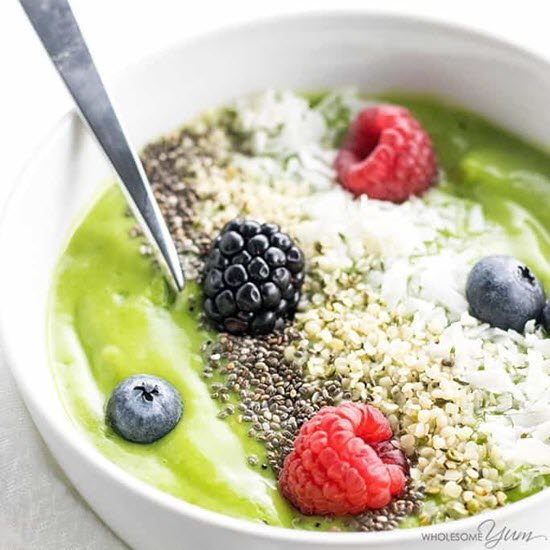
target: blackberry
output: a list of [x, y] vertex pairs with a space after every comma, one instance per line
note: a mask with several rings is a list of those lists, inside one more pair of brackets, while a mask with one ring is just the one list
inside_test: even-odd
[[229, 222], [214, 241], [206, 261], [203, 276], [203, 290], [205, 295], [204, 310], [219, 330], [235, 334], [265, 334], [282, 327], [285, 321], [292, 318], [299, 302], [304, 275], [304, 255], [288, 235], [283, 233], [276, 224], [261, 224], [252, 220], [236, 219]]

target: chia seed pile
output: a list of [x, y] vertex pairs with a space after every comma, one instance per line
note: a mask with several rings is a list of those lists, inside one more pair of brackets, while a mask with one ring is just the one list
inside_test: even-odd
[[[220, 419], [232, 415], [249, 426], [248, 435], [265, 444], [267, 464], [258, 463], [258, 456], [247, 457], [252, 467], [271, 468], [277, 476], [301, 425], [322, 407], [346, 400], [369, 402], [384, 412], [411, 463], [411, 478], [404, 494], [385, 508], [347, 520], [346, 528], [361, 531], [392, 529], [408, 516], [416, 515], [421, 525], [463, 517], [506, 504], [507, 490], [536, 478], [543, 470], [512, 461], [510, 448], [519, 449], [532, 434], [527, 431], [508, 447], [497, 437], [512, 397], [490, 393], [495, 377], [521, 383], [513, 393], [513, 404], [528, 408], [529, 392], [521, 387], [527, 363], [534, 354], [550, 360], [548, 341], [531, 325], [524, 335], [505, 333], [482, 324], [468, 315], [462, 289], [468, 270], [490, 245], [494, 251], [504, 240], [499, 228], [484, 220], [480, 209], [457, 199], [450, 200], [436, 190], [400, 205], [362, 199], [354, 201], [336, 185], [332, 165], [335, 141], [364, 103], [354, 93], [329, 94], [312, 108], [305, 99], [289, 92], [269, 92], [212, 113], [145, 148], [142, 160], [178, 250], [188, 280], [200, 280], [204, 258], [214, 237], [228, 221], [240, 216], [277, 224], [300, 244], [308, 263], [301, 304], [295, 319], [284, 330], [264, 337], [238, 337], [222, 333], [203, 350], [206, 364], [203, 375], [210, 385], [211, 395], [222, 403]], [[480, 364], [489, 369], [482, 376]], [[151, 253], [146, 244], [141, 252]]]
[[[291, 451], [294, 440], [301, 425], [323, 407], [333, 405], [351, 398], [351, 393], [342, 391], [341, 384], [337, 380], [315, 381], [306, 381], [301, 368], [284, 356], [291, 343], [296, 341], [301, 337], [291, 326], [282, 332], [262, 337], [240, 337], [223, 334], [216, 343], [205, 348], [208, 364], [203, 373], [208, 379], [215, 372], [221, 375], [225, 382], [212, 384], [212, 396], [222, 402], [226, 402], [232, 392], [239, 396], [239, 404], [236, 412], [231, 404], [221, 414], [222, 418], [229, 414], [237, 414], [238, 420], [250, 424], [248, 435], [265, 444], [267, 465], [278, 476], [286, 456]], [[346, 519], [345, 526], [357, 531], [389, 530], [397, 526], [402, 519], [419, 512], [423, 492], [409, 484], [404, 493], [386, 507]], [[249, 462], [253, 467], [259, 463], [256, 456], [250, 456]]]

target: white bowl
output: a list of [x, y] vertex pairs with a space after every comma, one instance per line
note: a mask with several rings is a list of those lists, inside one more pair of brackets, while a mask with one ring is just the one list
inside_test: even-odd
[[[547, 112], [550, 93], [550, 67], [545, 61], [501, 41], [460, 28], [408, 18], [357, 13], [298, 16], [272, 20], [225, 30], [181, 45], [137, 65], [117, 80], [113, 93], [134, 144], [140, 146], [209, 107], [221, 104], [235, 97], [268, 88], [314, 89], [354, 85], [370, 94], [395, 88], [436, 94], [482, 113], [513, 131], [542, 144], [550, 145], [550, 125], [541, 113]], [[73, 226], [92, 202], [98, 182], [110, 177], [110, 169], [73, 111], [63, 117], [34, 156], [19, 181], [4, 214], [0, 238], [0, 324], [4, 350], [25, 401], [43, 437], [72, 482], [97, 513], [131, 546], [138, 549], [219, 549], [283, 549], [291, 550], [318, 547], [329, 549], [354, 547], [396, 549], [408, 544], [410, 549], [429, 547], [421, 534], [474, 530], [485, 515], [429, 528], [365, 534], [312, 533], [274, 528], [222, 516], [183, 502], [135, 479], [103, 457], [69, 419], [58, 398], [51, 374], [45, 326], [52, 272]], [[489, 514], [501, 525], [531, 530], [550, 502], [549, 490]]]

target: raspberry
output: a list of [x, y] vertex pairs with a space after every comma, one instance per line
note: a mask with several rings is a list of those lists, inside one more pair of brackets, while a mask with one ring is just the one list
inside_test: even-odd
[[388, 504], [392, 498], [402, 493], [409, 470], [407, 460], [396, 442], [391, 441], [392, 431], [388, 421], [379, 410], [369, 405], [348, 402], [335, 407], [325, 407], [301, 427], [290, 454], [286, 457], [279, 480], [280, 491], [302, 513], [310, 515], [339, 515], [358, 514], [370, 509], [378, 509]]
[[412, 195], [420, 195], [433, 183], [437, 170], [436, 158], [430, 138], [426, 132], [408, 110], [402, 107], [386, 105], [381, 105], [362, 110], [350, 127], [347, 137], [335, 160], [335, 167], [339, 179], [343, 186], [357, 196], [365, 194], [374, 199], [386, 200], [398, 203], [406, 200]]

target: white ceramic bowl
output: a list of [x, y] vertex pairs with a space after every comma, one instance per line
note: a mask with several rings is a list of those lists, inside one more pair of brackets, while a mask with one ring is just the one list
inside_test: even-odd
[[[204, 110], [240, 95], [268, 88], [313, 89], [354, 85], [370, 93], [396, 88], [436, 94], [482, 113], [515, 132], [543, 144], [550, 145], [550, 125], [542, 113], [548, 112], [550, 89], [550, 66], [544, 61], [496, 39], [458, 28], [409, 18], [352, 13], [283, 18], [225, 30], [179, 46], [144, 61], [125, 73], [114, 85], [114, 96], [133, 142], [140, 146]], [[313, 533], [272, 528], [226, 517], [192, 506], [136, 480], [103, 457], [69, 419], [56, 394], [49, 363], [45, 322], [52, 271], [75, 223], [92, 202], [97, 184], [110, 176], [109, 167], [75, 114], [70, 112], [56, 125], [21, 177], [3, 216], [0, 240], [0, 321], [3, 346], [23, 397], [43, 437], [72, 482], [97, 513], [131, 546], [138, 549], [233, 549], [292, 550], [317, 547], [332, 549], [353, 547], [395, 549], [407, 544], [409, 549], [428, 547], [421, 533], [475, 530], [481, 516], [432, 528], [367, 534]], [[549, 490], [490, 514], [499, 524], [533, 530], [537, 518], [550, 503]]]

